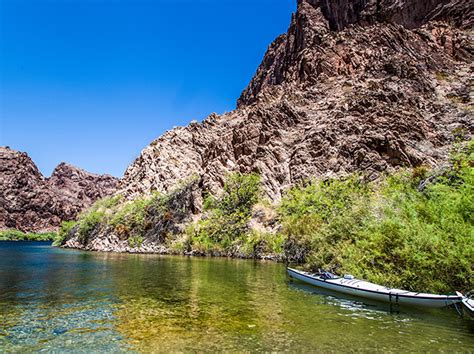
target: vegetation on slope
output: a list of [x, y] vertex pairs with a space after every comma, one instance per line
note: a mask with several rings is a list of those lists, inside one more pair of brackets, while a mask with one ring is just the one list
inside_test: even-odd
[[72, 235], [85, 244], [91, 236], [99, 232], [113, 233], [132, 247], [140, 248], [145, 241], [163, 245], [172, 253], [250, 257], [259, 258], [272, 255], [299, 263], [309, 269], [323, 268], [340, 274], [347, 273], [388, 286], [420, 291], [443, 292], [474, 289], [473, 265], [474, 253], [474, 169], [474, 143], [456, 147], [452, 157], [451, 168], [436, 172], [423, 167], [398, 172], [373, 181], [367, 181], [363, 176], [353, 175], [343, 179], [317, 180], [291, 188], [277, 207], [277, 220], [281, 226], [278, 232], [265, 232], [249, 227], [257, 206], [263, 204], [259, 176], [235, 174], [229, 176], [220, 195], [205, 197], [203, 214], [200, 220], [193, 222], [190, 211], [189, 182], [167, 195], [155, 194], [149, 197], [121, 204], [119, 197], [105, 199], [97, 203], [75, 223], [64, 223], [59, 234], [59, 243]]
[[456, 290], [469, 290], [474, 288], [473, 266], [474, 254], [474, 193], [473, 146], [472, 141], [466, 148], [458, 150], [453, 157], [451, 169], [440, 175], [428, 176], [427, 170], [423, 168], [400, 172], [377, 181], [366, 183], [356, 175], [344, 180], [335, 180], [314, 182], [305, 187], [297, 187], [291, 190], [281, 203], [280, 210], [283, 231], [287, 239], [286, 251], [289, 259], [302, 262], [310, 269], [324, 268], [340, 274], [347, 273], [375, 282], [395, 287], [421, 291], [444, 292]]
[[193, 185], [197, 182], [194, 177], [167, 194], [154, 193], [150, 196], [146, 196], [129, 201], [123, 201], [121, 196], [109, 197], [96, 202], [90, 209], [80, 215], [77, 221], [63, 223], [60, 230], [57, 244], [62, 245], [68, 238], [75, 237], [82, 244], [87, 244], [93, 236], [101, 234], [114, 234], [122, 241], [126, 241], [131, 248], [140, 248], [146, 239], [154, 243], [167, 244], [172, 241], [171, 236], [184, 232], [178, 225], [190, 219], [190, 202]]
[[0, 241], [53, 241], [56, 237], [56, 233], [25, 233], [18, 230], [7, 230], [3, 231], [0, 231]]
[[222, 192], [218, 197], [208, 195], [204, 200], [204, 215], [196, 224], [192, 224], [187, 230], [187, 238], [188, 248], [199, 254], [224, 255], [254, 258], [274, 254], [282, 250], [280, 239], [273, 235], [252, 230], [249, 226], [253, 210], [257, 203], [261, 202], [262, 196], [260, 176], [256, 174], [245, 174], [236, 173], [228, 176]]

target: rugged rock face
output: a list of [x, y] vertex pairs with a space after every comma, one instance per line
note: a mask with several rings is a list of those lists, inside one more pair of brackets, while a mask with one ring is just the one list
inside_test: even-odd
[[429, 21], [434, 20], [444, 20], [452, 23], [459, 27], [467, 28], [472, 25], [473, 16], [472, 9], [469, 4], [469, 0], [356, 0], [298, 0], [298, 4], [302, 7], [304, 2], [315, 8], [319, 8], [327, 21], [330, 29], [336, 31], [342, 30], [351, 24], [369, 25], [379, 22], [388, 22], [400, 24], [407, 28], [414, 28], [419, 27]]
[[227, 173], [234, 171], [246, 172], [257, 171], [262, 175], [265, 190], [271, 199], [278, 200], [285, 189], [303, 179], [343, 175], [355, 171], [363, 171], [374, 178], [379, 174], [402, 166], [437, 165], [446, 159], [448, 147], [456, 136], [470, 137], [472, 133], [472, 89], [474, 48], [472, 39], [473, 2], [460, 0], [445, 1], [439, 0], [298, 0], [298, 11], [293, 16], [288, 33], [279, 37], [270, 46], [255, 76], [239, 98], [237, 110], [220, 116], [212, 114], [202, 124], [194, 123], [168, 132], [143, 150], [140, 156], [128, 169], [120, 185], [120, 191], [130, 198], [156, 190], [166, 192], [182, 180], [194, 175], [200, 177], [200, 189], [219, 192]]
[[142, 230], [137, 233], [133, 230], [129, 229], [129, 225], [120, 224], [115, 226], [107, 223], [100, 223], [93, 228], [91, 233], [82, 238], [79, 234], [77, 225], [74, 227], [69, 237], [65, 241], [62, 247], [71, 248], [76, 248], [93, 251], [132, 253], [149, 253], [170, 254], [169, 245], [166, 245], [166, 241], [169, 235], [181, 235], [185, 233], [186, 228], [192, 220], [197, 211], [192, 208], [197, 204], [202, 204], [201, 192], [197, 184], [197, 180], [193, 180], [188, 183], [174, 190], [167, 196], [166, 200], [159, 203], [155, 203], [147, 209], [147, 212]]
[[118, 180], [112, 176], [91, 174], [85, 171], [64, 163], [57, 166], [50, 178], [45, 178], [27, 154], [15, 151], [4, 147], [0, 147], [0, 229], [16, 229], [26, 232], [41, 232], [54, 230], [60, 225], [61, 221], [74, 219], [79, 212], [88, 207], [98, 199], [114, 193], [118, 184]]
[[[292, 21], [288, 33], [277, 39], [270, 47], [255, 77], [239, 99], [239, 106], [256, 102], [256, 96], [269, 86], [315, 81], [321, 81], [329, 77], [340, 77], [355, 76], [360, 80], [365, 80], [372, 76], [385, 77], [393, 75], [396, 71], [384, 70], [384, 64], [390, 65], [392, 61], [400, 61], [399, 65], [410, 65], [418, 68], [418, 72], [413, 72], [414, 77], [421, 71], [434, 71], [456, 66], [452, 59], [460, 59], [469, 63], [472, 59], [472, 33], [466, 29], [466, 33], [452, 32], [455, 27], [471, 29], [474, 21], [473, 4], [463, 0], [451, 1], [384, 0], [377, 5], [374, 1], [363, 0], [359, 1], [324, 1], [308, 0], [299, 2], [298, 10]], [[446, 20], [444, 24], [433, 21], [432, 25], [416, 30], [420, 26], [428, 22], [434, 18]]]
[[89, 206], [95, 201], [104, 197], [112, 194], [116, 191], [118, 180], [110, 175], [100, 175], [92, 174], [86, 171], [65, 163], [61, 163], [56, 167], [48, 181], [48, 185], [66, 200], [70, 205], [80, 204], [75, 201], [83, 201], [83, 204]]

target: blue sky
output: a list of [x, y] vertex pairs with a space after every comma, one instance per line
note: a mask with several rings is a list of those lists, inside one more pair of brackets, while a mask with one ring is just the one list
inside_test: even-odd
[[297, 0], [22, 0], [0, 0], [0, 144], [28, 153], [47, 177], [59, 162], [65, 161], [97, 173], [109, 173], [119, 177], [147, 144], [174, 126], [185, 125], [194, 119], [201, 120], [213, 112], [221, 113], [234, 109], [236, 100], [255, 72], [268, 46], [275, 37], [286, 31]]

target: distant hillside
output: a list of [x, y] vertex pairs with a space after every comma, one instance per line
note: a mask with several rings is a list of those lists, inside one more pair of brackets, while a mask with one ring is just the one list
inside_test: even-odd
[[15, 229], [27, 232], [42, 232], [56, 230], [62, 221], [74, 219], [80, 211], [91, 206], [93, 202], [115, 192], [118, 182], [116, 178], [106, 175], [95, 175], [70, 165], [63, 163], [57, 166], [50, 178], [45, 178], [27, 154], [13, 150], [7, 147], [0, 147], [0, 229]]

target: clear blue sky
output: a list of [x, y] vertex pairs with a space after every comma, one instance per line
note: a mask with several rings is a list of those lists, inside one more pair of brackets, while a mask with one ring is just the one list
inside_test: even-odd
[[194, 119], [201, 120], [213, 112], [221, 113], [234, 109], [236, 100], [255, 72], [267, 47], [275, 37], [286, 31], [297, 0], [13, 0], [0, 0], [0, 144], [28, 153], [47, 177], [59, 162], [65, 161], [94, 172], [122, 176], [126, 168], [147, 144], [173, 126], [185, 125]]

